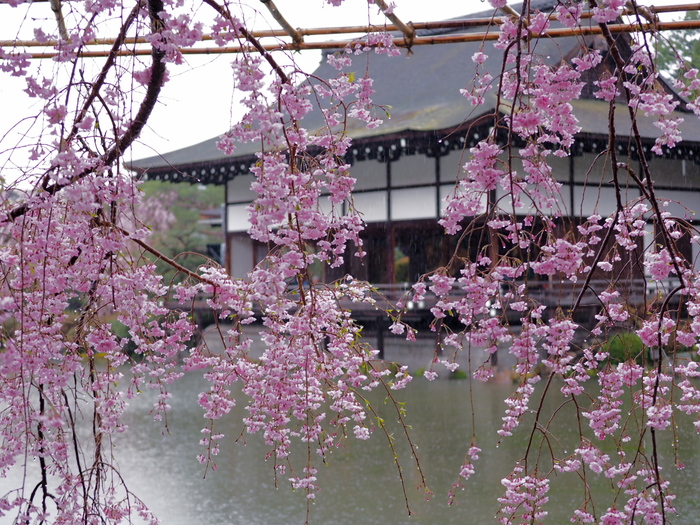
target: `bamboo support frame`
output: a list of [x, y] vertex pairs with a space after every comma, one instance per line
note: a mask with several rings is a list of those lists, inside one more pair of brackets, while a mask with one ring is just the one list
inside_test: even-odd
[[512, 7], [507, 4], [499, 9], [507, 16], [512, 16], [519, 17], [520, 13], [516, 12]]
[[51, 9], [54, 13], [56, 20], [60, 37], [66, 41], [70, 40], [65, 22], [62, 12], [61, 5], [61, 0], [50, 0], [50, 5]]
[[374, 3], [379, 7], [382, 12], [393, 24], [397, 28], [403, 33], [405, 38], [407, 41], [407, 47], [410, 47], [411, 43], [416, 35], [415, 28], [411, 25], [404, 24], [393, 12], [385, 2], [384, 0], [374, 0]]
[[278, 9], [272, 0], [260, 0], [267, 8], [275, 20], [292, 39], [295, 44], [301, 44], [303, 41], [303, 36], [295, 29], [290, 25]]
[[[661, 31], [687, 29], [700, 29], [700, 20], [696, 21], [687, 21], [665, 22], [654, 24], [615, 24], [607, 26], [612, 33], [624, 33], [648, 31]], [[451, 35], [439, 35], [427, 37], [415, 37], [410, 46], [497, 40], [500, 32], [495, 32], [481, 32]], [[263, 45], [266, 51], [343, 49], [347, 46], [366, 45], [366, 41], [360, 40], [334, 41], [295, 44], [294, 42], [283, 42], [270, 45]], [[193, 48], [181, 48], [182, 55], [210, 55], [249, 52], [255, 51], [249, 46], [229, 46], [227, 47]], [[597, 26], [570, 29], [550, 29], [543, 33], [540, 37], [559, 38], [563, 37], [597, 35], [602, 34], [601, 28]], [[147, 56], [152, 52], [148, 49], [121, 50], [117, 55], [124, 56]], [[110, 54], [108, 50], [84, 51], [80, 53], [81, 57], [89, 58], [104, 57]], [[46, 59], [55, 57], [59, 53], [49, 52], [47, 53], [32, 53], [26, 58], [37, 59]], [[393, 44], [398, 47], [408, 47], [405, 38], [393, 38]]]
[[[302, 36], [320, 36], [350, 34], [365, 34], [374, 32], [397, 31], [397, 27], [393, 25], [379, 26], [373, 25], [369, 26], [345, 26], [325, 28], [300, 28], [295, 30]], [[466, 29], [472, 27], [480, 27], [494, 24], [499, 25], [503, 23], [502, 18], [456, 20], [416, 23], [411, 25], [417, 30], [452, 29]], [[50, 47], [60, 45], [57, 41], [50, 41], [42, 43], [36, 41], [0, 40], [0, 47]], [[283, 38], [286, 34], [283, 30], [255, 30], [250, 33], [257, 39], [266, 38]], [[86, 45], [113, 45], [114, 38], [97, 38]], [[124, 39], [125, 44], [147, 44], [148, 42], [145, 37]], [[202, 39], [206, 41], [214, 40], [211, 35], [204, 35]]]
[[[290, 30], [267, 30], [251, 32], [257, 38], [277, 38], [278, 42], [263, 44], [266, 51], [343, 49], [347, 46], [365, 45], [366, 41], [362, 38], [350, 40], [332, 40], [317, 42], [304, 41], [303, 36], [328, 36], [402, 30], [396, 25], [374, 26], [352, 26], [317, 28], [294, 29], [285, 21]], [[414, 45], [433, 45], [453, 43], [495, 40], [499, 38], [498, 30], [428, 36], [419, 36], [414, 33], [418, 30], [453, 29], [500, 26], [505, 21], [503, 17], [484, 18], [403, 24], [397, 17], [396, 19], [407, 30], [414, 29], [413, 37], [409, 39], [403, 30], [404, 38], [393, 38], [393, 44], [398, 47], [410, 47]], [[622, 33], [700, 29], [700, 20], [683, 20], [664, 22], [657, 21], [644, 23], [634, 22], [608, 25], [609, 30], [614, 33]], [[185, 55], [213, 55], [246, 52], [252, 50], [248, 45], [239, 46], [182, 48], [181, 52]], [[601, 28], [595, 24], [588, 27], [549, 29], [540, 36], [553, 38], [602, 34]], [[41, 43], [34, 40], [28, 41], [5, 40], [0, 42], [0, 47], [28, 48], [60, 46], [60, 42], [53, 41]], [[689, 10], [700, 10], [700, 3], [658, 7], [650, 5], [649, 12], [653, 17], [659, 13], [683, 12]], [[122, 56], [144, 56], [150, 54], [150, 49], [124, 49], [118, 53]], [[92, 51], [85, 50], [80, 53], [81, 57], [92, 58], [108, 56], [109, 51], [105, 49]], [[28, 53], [28, 59], [48, 59], [59, 55], [55, 51]], [[114, 44], [114, 38], [94, 39], [86, 45], [91, 46], [106, 46]], [[125, 39], [124, 45], [147, 44], [145, 37]], [[270, 8], [276, 9], [271, 0], [260, 0]], [[203, 41], [212, 41], [211, 35], [204, 35]], [[590, 18], [591, 12], [583, 13], [583, 18]], [[280, 40], [286, 37], [293, 38], [291, 42]]]

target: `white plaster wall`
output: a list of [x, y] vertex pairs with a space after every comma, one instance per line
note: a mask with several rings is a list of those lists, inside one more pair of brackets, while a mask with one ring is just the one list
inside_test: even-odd
[[408, 156], [402, 156], [398, 160], [391, 163], [391, 179], [392, 187], [424, 184], [433, 184], [436, 182], [435, 165], [436, 162], [434, 158], [429, 158], [423, 155], [412, 155]]
[[412, 188], [408, 189], [392, 190], [391, 197], [391, 217], [393, 221], [432, 218], [436, 218], [437, 208], [437, 204], [436, 187], [425, 187], [421, 188]]
[[[588, 186], [576, 186], [574, 189], [574, 204], [572, 208], [572, 215], [582, 217], [587, 217], [596, 213], [604, 217], [614, 214], [617, 208], [617, 203], [615, 191], [614, 187], [600, 187], [596, 185], [590, 185]], [[622, 199], [624, 203], [639, 198], [639, 191], [636, 189], [622, 189]]]
[[228, 203], [235, 203], [250, 202], [257, 197], [257, 193], [256, 193], [250, 189], [250, 185], [255, 179], [253, 175], [248, 174], [246, 175], [239, 175], [228, 181], [227, 182], [227, 199]]
[[386, 164], [375, 160], [366, 160], [364, 161], [358, 161], [350, 167], [349, 174], [356, 179], [355, 190], [362, 190], [386, 188], [387, 184]]
[[230, 256], [231, 265], [230, 272], [232, 278], [241, 278], [245, 277], [247, 273], [253, 269], [253, 242], [251, 238], [246, 235], [238, 235], [230, 237]]
[[355, 208], [362, 214], [366, 223], [388, 221], [388, 214], [387, 191], [379, 191], [377, 192], [371, 192], [355, 194], [354, 199]]
[[658, 199], [664, 199], [665, 201], [662, 205], [662, 211], [666, 211], [670, 212], [672, 216], [690, 220], [700, 218], [700, 192], [695, 191], [673, 190], [656, 190], [655, 193]]
[[249, 220], [248, 203], [243, 204], [228, 204], [226, 212], [226, 232], [243, 232], [247, 231], [250, 225]]

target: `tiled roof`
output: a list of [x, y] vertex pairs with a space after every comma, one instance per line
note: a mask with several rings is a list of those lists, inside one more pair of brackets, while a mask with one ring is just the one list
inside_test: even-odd
[[[368, 129], [359, 121], [349, 122], [347, 132], [358, 144], [410, 136], [414, 142], [422, 137], [437, 141], [456, 129], [466, 128], [481, 116], [494, 113], [496, 105], [495, 87], [486, 97], [484, 105], [474, 108], [459, 90], [466, 88], [475, 75], [475, 65], [470, 57], [482, 47], [481, 41], [464, 43], [416, 46], [408, 54], [404, 51], [400, 57], [389, 57], [372, 53], [353, 57], [356, 75], [362, 75], [368, 66], [373, 81], [373, 102], [389, 107], [390, 118], [379, 116], [385, 122], [375, 129]], [[232, 158], [215, 148], [218, 137], [162, 155], [134, 161], [129, 167], [150, 177], [219, 183], [247, 170], [247, 166], [255, 160], [256, 144], [240, 144]], [[592, 98], [572, 102], [584, 136], [607, 136], [608, 103]], [[533, 42], [537, 54], [547, 63], [555, 65], [574, 56], [582, 45], [595, 45], [593, 37], [581, 38], [567, 37], [555, 39], [543, 39]], [[503, 67], [503, 53], [489, 41], [482, 46], [489, 59], [479, 67], [497, 77]], [[700, 144], [700, 120], [692, 114], [679, 114], [686, 121], [680, 126], [685, 140]], [[651, 119], [639, 118], [639, 128], [643, 137], [652, 140], [660, 134]], [[622, 136], [629, 128], [629, 118], [625, 104], [618, 104], [617, 131]], [[319, 109], [315, 109], [301, 123], [312, 132], [322, 127]], [[336, 71], [324, 62], [313, 74], [321, 79], [336, 76]], [[552, 0], [532, 1], [533, 9], [549, 10], [557, 3]], [[490, 17], [493, 10], [462, 17], [465, 19]], [[460, 31], [485, 31], [484, 26]]]

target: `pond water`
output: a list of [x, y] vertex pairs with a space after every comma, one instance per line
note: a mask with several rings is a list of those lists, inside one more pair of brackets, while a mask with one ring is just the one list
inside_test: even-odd
[[[420, 481], [398, 428], [394, 428], [412, 514], [409, 519], [397, 471], [385, 439], [378, 431], [367, 443], [349, 439], [346, 446], [331, 453], [327, 466], [319, 467], [320, 490], [311, 509], [310, 524], [438, 524], [493, 523], [503, 489], [500, 480], [509, 474], [515, 462], [523, 453], [530, 429], [522, 427], [496, 447], [505, 398], [514, 388], [512, 384], [478, 383], [465, 380], [427, 381], [418, 377], [397, 397], [406, 403], [413, 437], [419, 447], [419, 460], [434, 496], [427, 502], [424, 491], [416, 488]], [[306, 522], [306, 501], [303, 493], [293, 493], [283, 479], [275, 489], [272, 464], [263, 460], [268, 449], [258, 435], [241, 435], [243, 409], [239, 406], [218, 428], [227, 434], [218, 459], [218, 470], [206, 473], [194, 457], [201, 452], [198, 442], [203, 421], [201, 409], [196, 405], [196, 394], [203, 385], [202, 379], [191, 373], [176, 386], [169, 423], [170, 435], [162, 435], [162, 428], [146, 414], [153, 400], [145, 394], [134, 401], [126, 417], [131, 431], [116, 442], [118, 456], [127, 485], [155, 511], [165, 525], [184, 525], [193, 523], [283, 525]], [[673, 452], [668, 435], [661, 446], [662, 460], [667, 463], [680, 514], [672, 518], [673, 524], [697, 524], [699, 508], [695, 483], [700, 479], [700, 461], [697, 441], [689, 421], [678, 427], [684, 438], [680, 453], [686, 465], [684, 470], [673, 469]], [[567, 523], [582, 499], [583, 488], [572, 474], [553, 478], [546, 523]], [[476, 465], [476, 472], [453, 506], [446, 506], [447, 494], [456, 478], [472, 435], [471, 395], [476, 409], [475, 423], [478, 442], [483, 451]], [[575, 420], [569, 406], [561, 409], [553, 429], [561, 443], [553, 446], [573, 450], [578, 442]], [[606, 478], [593, 476], [592, 489], [596, 494], [598, 512], [608, 507], [614, 494]], [[560, 403], [554, 395], [544, 411], [552, 413]], [[379, 396], [375, 401], [392, 419]]]
[[[427, 501], [414, 465], [399, 426], [392, 428], [403, 471], [412, 517], [408, 516], [404, 496], [391, 452], [382, 434], [377, 430], [369, 441], [348, 440], [345, 446], [330, 453], [327, 466], [319, 466], [320, 489], [310, 513], [309, 523], [329, 525], [472, 524], [493, 523], [503, 489], [500, 481], [510, 473], [515, 462], [523, 455], [530, 430], [525, 423], [497, 447], [497, 433], [505, 407], [503, 400], [513, 391], [516, 385], [443, 379], [430, 382], [418, 377], [395, 396], [405, 402], [412, 436], [418, 446], [419, 460], [434, 496]], [[195, 456], [203, 451], [198, 444], [205, 421], [195, 399], [207, 382], [193, 372], [174, 385], [167, 431], [148, 414], [156, 395], [147, 391], [132, 400], [124, 419], [130, 431], [115, 437], [115, 456], [127, 486], [157, 514], [164, 525], [189, 525], [202, 522], [211, 525], [280, 525], [303, 524], [308, 516], [303, 492], [293, 493], [284, 478], [276, 489], [272, 462], [264, 461], [268, 448], [259, 436], [242, 434], [243, 406], [237, 406], [216, 429], [226, 434], [217, 460], [218, 470], [206, 472]], [[670, 432], [663, 433], [660, 446], [661, 462], [667, 465], [666, 476], [671, 480], [679, 514], [669, 521], [675, 525], [698, 524], [699, 507], [696, 482], [700, 479], [700, 448], [690, 420], [680, 421], [677, 429], [681, 437], [680, 456], [686, 468], [674, 469]], [[583, 489], [575, 474], [553, 476], [544, 524], [566, 524], [583, 499]], [[561, 397], [553, 394], [543, 408], [545, 416], [559, 409], [552, 431], [558, 440], [549, 440], [559, 457], [564, 457], [578, 445], [577, 423], [570, 403], [560, 409]], [[456, 479], [474, 429], [482, 452], [475, 466], [476, 472], [453, 506], [447, 506], [447, 494]], [[596, 510], [600, 514], [611, 504], [615, 492], [603, 476], [588, 475], [588, 480], [596, 499]], [[372, 398], [388, 423], [397, 419], [379, 394]], [[12, 474], [0, 482], [3, 493], [19, 481]], [[303, 462], [304, 448], [296, 459]], [[471, 401], [476, 411], [472, 418]]]

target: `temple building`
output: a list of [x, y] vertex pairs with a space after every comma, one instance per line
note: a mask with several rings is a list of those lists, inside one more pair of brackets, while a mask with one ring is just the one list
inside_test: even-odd
[[[477, 71], [472, 56], [481, 49], [489, 56], [478, 68], [497, 77], [503, 66], [503, 52], [488, 42], [472, 42], [416, 46], [396, 58], [372, 53], [352, 57], [358, 71], [369, 70], [375, 92], [373, 99], [376, 104], [391, 106], [390, 115], [376, 129], [367, 129], [362, 122], [349, 122], [347, 131], [353, 142], [345, 160], [351, 165], [350, 174], [357, 179], [354, 201], [367, 224], [363, 237], [368, 258], [345, 257], [345, 267], [325, 271], [321, 278], [328, 281], [348, 273], [371, 282], [392, 285], [415, 281], [421, 274], [445, 263], [454, 252], [458, 237], [447, 236], [437, 222], [469, 155], [469, 149], [494, 129], [497, 104], [495, 89], [485, 94], [484, 104], [475, 108], [459, 90], [468, 88]], [[136, 161], [129, 166], [144, 177], [169, 181], [226, 185], [225, 233], [227, 269], [234, 278], [244, 276], [267, 252], [268, 248], [248, 238], [248, 206], [254, 197], [249, 168], [255, 161], [256, 144], [242, 144], [231, 157], [216, 148], [218, 137], [169, 153]], [[605, 78], [613, 67], [608, 56], [596, 68], [588, 71], [582, 97], [571, 103], [581, 128], [569, 157], [549, 157], [556, 180], [562, 184], [557, 209], [549, 211], [562, 228], [569, 228], [595, 212], [604, 217], [616, 210], [616, 198], [610, 175], [609, 160], [598, 154], [608, 147], [608, 102], [596, 98], [594, 81]], [[685, 119], [680, 126], [684, 141], [661, 156], [649, 152], [660, 132], [652, 118], [639, 117], [639, 129], [649, 156], [657, 195], [670, 200], [666, 208], [672, 215], [693, 221], [692, 211], [700, 211], [700, 120], [685, 108], [685, 103], [661, 79], [658, 84], [680, 101], [675, 116]], [[601, 49], [605, 58], [606, 42], [599, 35], [541, 39], [536, 42], [538, 56], [553, 67], [581, 55], [585, 47]], [[619, 157], [630, 163], [638, 162], [634, 143], [623, 135], [631, 128], [627, 105], [620, 99], [615, 116], [619, 137], [617, 145]], [[488, 27], [469, 24], [473, 20], [491, 17], [494, 11], [465, 16], [463, 27], [420, 32], [424, 36], [484, 32]], [[489, 200], [507, 212], [514, 211], [508, 193], [500, 187], [493, 191]], [[473, 254], [485, 242], [482, 236], [467, 236], [456, 251]], [[301, 123], [311, 131], [322, 128], [320, 111], [316, 108]], [[699, 247], [683, 237], [678, 245], [690, 260], [696, 260]], [[332, 78], [338, 73], [324, 60], [313, 75], [320, 78]], [[553, 0], [532, 1], [532, 6], [546, 13], [558, 4]], [[515, 213], [523, 216], [531, 214], [534, 203], [524, 200]], [[641, 196], [638, 189], [632, 184], [622, 188], [628, 200]], [[644, 272], [642, 265], [626, 265], [628, 273]], [[652, 233], [639, 244], [653, 244]], [[509, 139], [505, 134], [498, 138], [504, 146]], [[630, 37], [618, 36], [627, 43]], [[521, 146], [513, 141], [514, 151]]]

